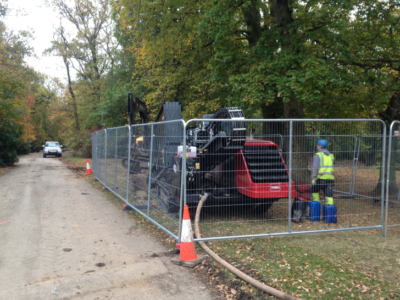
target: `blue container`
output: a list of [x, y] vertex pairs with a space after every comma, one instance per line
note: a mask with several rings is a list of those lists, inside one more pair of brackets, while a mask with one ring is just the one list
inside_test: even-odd
[[318, 201], [309, 201], [309, 220], [314, 221], [320, 221], [321, 209], [321, 203]]
[[331, 223], [336, 224], [337, 222], [337, 209], [336, 205], [323, 205], [323, 218], [326, 223]]

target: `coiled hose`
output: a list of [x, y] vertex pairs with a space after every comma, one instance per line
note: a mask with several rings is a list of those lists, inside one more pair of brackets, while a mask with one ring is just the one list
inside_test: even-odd
[[[204, 242], [200, 241], [199, 243], [204, 250], [215, 260], [232, 273], [250, 284], [255, 287], [271, 295], [281, 299], [290, 300], [300, 300], [300, 298], [295, 297], [275, 289], [262, 283], [247, 275], [233, 266], [231, 265], [220, 257], [207, 246]], [[208, 199], [208, 194], [206, 193], [200, 197], [200, 201], [197, 206], [195, 218], [195, 234], [197, 238], [201, 238], [199, 227], [199, 222], [201, 210], [203, 203]]]

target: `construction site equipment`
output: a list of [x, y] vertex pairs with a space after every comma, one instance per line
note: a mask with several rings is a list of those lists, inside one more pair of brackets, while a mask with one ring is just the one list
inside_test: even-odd
[[309, 201], [309, 219], [312, 221], [320, 221], [321, 213], [321, 202], [317, 201]]
[[337, 209], [336, 205], [329, 205], [325, 204], [324, 206], [323, 204], [323, 218], [326, 223], [330, 223], [335, 224], [337, 223]]
[[[211, 201], [216, 205], [230, 203], [249, 205], [253, 203], [255, 208], [262, 211], [267, 211], [276, 200], [289, 197], [289, 177], [288, 170], [278, 145], [270, 141], [258, 141], [247, 137], [247, 128], [243, 111], [237, 107], [225, 107], [212, 114], [203, 115], [203, 121], [192, 124], [186, 128], [185, 141], [182, 132], [182, 128], [177, 124], [167, 124], [162, 128], [154, 130], [153, 136], [157, 142], [153, 146], [153, 154], [151, 167], [151, 186], [156, 188], [157, 200], [167, 213], [177, 213], [180, 208], [180, 195], [174, 191], [174, 186], [180, 186], [181, 180], [181, 173], [176, 171], [185, 167], [186, 180], [184, 184], [186, 188], [185, 203], [190, 204], [198, 203], [200, 194], [207, 193]], [[137, 136], [133, 128], [132, 138], [143, 143], [139, 146], [138, 142], [131, 144], [130, 173], [138, 173], [147, 166], [141, 166], [140, 161], [149, 161], [149, 132], [143, 132], [143, 136]], [[147, 123], [149, 118], [145, 103], [128, 93], [128, 116], [130, 125], [135, 124], [138, 113], [142, 123]], [[181, 119], [181, 104], [177, 102], [164, 102], [157, 115], [156, 122], [164, 122]], [[128, 158], [123, 158], [122, 163], [123, 167], [128, 168]], [[295, 186], [292, 181], [292, 198], [296, 195]], [[227, 119], [231, 122], [222, 122]], [[182, 157], [185, 152], [187, 157]]]
[[[186, 201], [191, 209], [197, 204], [191, 195], [209, 190], [210, 198], [203, 210], [201, 223], [204, 241], [237, 238], [244, 238], [352, 230], [383, 229], [384, 219], [383, 201], [385, 184], [385, 124], [379, 120], [323, 120], [309, 119], [305, 120], [259, 119], [212, 119], [208, 116], [186, 122], [182, 120], [162, 121], [163, 114], [159, 113], [158, 122], [104, 129], [93, 133], [93, 171], [100, 182], [138, 213], [147, 218], [176, 240], [180, 240], [182, 211]], [[300, 182], [311, 183], [310, 174], [317, 141], [323, 137], [329, 142], [330, 150], [335, 156], [335, 172], [334, 201], [337, 206], [337, 222], [328, 228], [322, 227], [316, 221], [304, 226], [293, 225], [294, 221], [303, 220], [307, 217], [309, 194]], [[256, 149], [245, 149], [248, 142], [283, 144], [279, 148], [288, 176], [287, 196], [277, 196], [284, 188], [283, 182], [273, 183], [261, 190], [261, 194], [272, 198], [255, 198], [254, 187], [237, 185], [241, 173], [249, 173], [248, 178], [254, 183], [256, 176], [251, 167], [261, 168], [262, 163], [257, 158], [252, 162], [246, 158], [247, 151]], [[242, 151], [221, 152], [225, 158], [221, 160], [218, 154], [199, 153], [197, 145], [189, 144], [195, 135], [193, 128], [198, 129], [214, 125], [223, 129], [228, 137], [233, 135], [229, 128], [242, 128], [235, 126], [240, 122], [246, 125], [246, 136]], [[148, 144], [142, 149], [148, 160], [140, 161], [140, 173], [131, 174], [130, 169], [136, 161], [130, 162], [131, 150], [138, 145], [137, 141]], [[209, 134], [202, 139], [202, 131], [196, 134], [202, 144], [215, 143]], [[194, 164], [193, 175], [200, 179], [196, 182], [188, 183], [192, 171], [189, 167], [190, 159]], [[246, 156], [244, 172], [236, 166], [237, 159]], [[215, 197], [225, 194], [240, 196], [220, 201]], [[266, 211], [266, 207], [274, 196], [281, 197]], [[371, 205], [370, 199], [378, 199], [382, 207]], [[173, 134], [168, 126], [173, 124], [180, 130]], [[393, 183], [390, 202], [398, 191]], [[167, 211], [174, 206], [180, 209], [175, 214]], [[129, 169], [122, 169], [121, 162], [124, 158]], [[222, 144], [232, 142], [229, 138], [220, 138]], [[166, 198], [172, 201], [166, 206], [162, 205]], [[328, 203], [321, 196], [321, 205]], [[299, 209], [300, 219], [295, 213]], [[265, 154], [259, 154], [260, 160]]]

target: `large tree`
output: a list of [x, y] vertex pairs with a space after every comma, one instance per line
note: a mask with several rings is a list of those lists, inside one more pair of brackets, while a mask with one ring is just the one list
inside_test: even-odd
[[[75, 31], [69, 34], [65, 32], [64, 26], [60, 26], [56, 31], [53, 47], [57, 54], [63, 58], [68, 76], [68, 88], [72, 99], [77, 99], [72, 103], [78, 103], [82, 108], [82, 113], [86, 116], [82, 119], [86, 128], [97, 127], [99, 122], [97, 111], [97, 106], [102, 100], [101, 96], [102, 92], [102, 78], [114, 64], [114, 53], [117, 47], [116, 41], [113, 35], [113, 26], [111, 18], [111, 9], [109, 0], [74, 0], [71, 5], [70, 2], [65, 0], [52, 0], [53, 5], [60, 15], [62, 21], [65, 21], [74, 26]], [[71, 69], [75, 70], [77, 76], [75, 85], [75, 89], [72, 88]], [[76, 120], [75, 125], [78, 130], [81, 126]]]
[[33, 127], [30, 122], [31, 118], [30, 113], [34, 103], [33, 89], [33, 85], [37, 78], [37, 74], [25, 64], [25, 58], [32, 53], [29, 45], [29, 41], [31, 37], [30, 33], [25, 31], [15, 33], [7, 29], [4, 23], [0, 20], [0, 133], [0, 166], [10, 165], [18, 160], [17, 154], [29, 151], [29, 142], [35, 138]]
[[74, 54], [71, 44], [66, 35], [64, 27], [60, 24], [61, 25], [57, 28], [54, 37], [56, 38], [52, 42], [52, 46], [44, 52], [47, 54], [51, 54], [52, 53], [62, 58], [66, 70], [67, 78], [67, 84], [68, 90], [70, 97], [73, 110], [74, 123], [76, 132], [80, 130], [80, 123], [78, 113], [78, 106], [76, 98], [72, 81], [71, 72], [71, 61], [74, 57]]
[[138, 1], [123, 0], [114, 3], [114, 16], [117, 26], [117, 36], [120, 43], [135, 59], [132, 75], [133, 79], [133, 91], [138, 96], [142, 96], [150, 108], [153, 116], [163, 101], [182, 101], [184, 108], [184, 117], [189, 118], [196, 117], [204, 113], [214, 111], [222, 105], [225, 98], [226, 91], [223, 86], [217, 86], [210, 82], [211, 73], [207, 66], [212, 53], [212, 41], [197, 31], [197, 27], [204, 15], [213, 5], [212, 1], [188, 1], [184, 2], [179, 0], [159, 1]]

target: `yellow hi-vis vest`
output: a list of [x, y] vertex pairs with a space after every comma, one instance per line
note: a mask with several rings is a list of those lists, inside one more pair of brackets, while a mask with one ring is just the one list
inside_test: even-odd
[[327, 155], [322, 152], [319, 152], [315, 154], [318, 155], [320, 159], [320, 166], [317, 178], [319, 179], [326, 180], [334, 180], [335, 178], [333, 174], [334, 172], [333, 166], [334, 158], [332, 154]]

